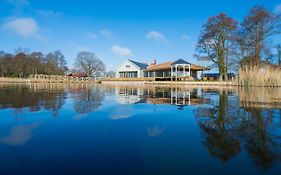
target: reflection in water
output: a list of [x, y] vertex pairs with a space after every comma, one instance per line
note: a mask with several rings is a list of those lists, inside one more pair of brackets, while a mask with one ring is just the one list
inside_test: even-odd
[[117, 96], [117, 97], [116, 101], [121, 104], [134, 104], [138, 103], [145, 102], [144, 96], [146, 91], [144, 88], [140, 88], [133, 86], [115, 86], [115, 93]]
[[68, 91], [73, 94], [72, 98], [74, 99], [74, 107], [77, 113], [88, 113], [97, 110], [101, 106], [104, 95], [103, 91], [101, 86], [84, 84], [28, 84], [14, 84], [12, 85], [6, 85], [0, 88], [0, 109], [14, 109], [18, 113], [24, 108], [28, 108], [30, 112], [35, 112], [44, 109], [52, 112], [54, 116], [58, 116], [58, 111], [63, 107]]
[[75, 111], [78, 113], [82, 113], [83, 114], [92, 112], [98, 109], [102, 104], [102, 102], [104, 98], [104, 94], [102, 89], [101, 86], [93, 85], [95, 86], [89, 86], [89, 85], [80, 90], [79, 88], [78, 92], [75, 97], [74, 104]]
[[14, 126], [12, 129], [11, 127], [9, 134], [6, 136], [0, 137], [0, 143], [11, 145], [22, 145], [24, 144], [31, 139], [32, 135], [32, 131], [36, 128], [38, 127], [38, 123], [34, 123], [30, 124]]
[[204, 136], [204, 140], [203, 142], [207, 147], [211, 155], [219, 158], [224, 161], [226, 161], [230, 159], [238, 153], [241, 149], [240, 143], [234, 134], [239, 128], [239, 124], [235, 123], [240, 120], [236, 113], [231, 110], [238, 106], [233, 101], [229, 100], [229, 96], [228, 91], [223, 91], [219, 93], [219, 97], [217, 101], [212, 101], [211, 107], [200, 107], [195, 110], [195, 115], [198, 121], [200, 127], [202, 128]]
[[245, 116], [243, 116], [245, 120], [243, 122], [244, 129], [242, 134], [246, 134], [245, 135], [247, 141], [245, 147], [254, 162], [258, 165], [264, 168], [268, 168], [272, 166], [276, 161], [281, 160], [281, 140], [280, 135], [276, 135], [275, 130], [279, 128], [277, 128], [273, 121], [273, 116], [271, 112], [265, 114], [266, 110], [258, 108], [246, 108], [246, 112]]
[[8, 108], [15, 109], [15, 111], [20, 112], [23, 108], [27, 108], [33, 112], [42, 110], [42, 108], [51, 111], [53, 114], [53, 116], [57, 116], [59, 111], [64, 104], [64, 101], [66, 94], [63, 87], [50, 84], [34, 84], [30, 85], [18, 84], [14, 84], [12, 85], [8, 85], [0, 88], [0, 109], [4, 109]]
[[250, 88], [240, 88], [237, 93], [239, 98], [240, 104], [242, 107], [246, 108], [251, 107], [256, 108], [275, 109], [281, 109], [281, 88], [273, 88], [257, 87], [254, 87]]
[[160, 135], [164, 132], [165, 128], [166, 127], [154, 126], [156, 127], [151, 127], [147, 129], [147, 132], [148, 136], [152, 137], [156, 137]]
[[[249, 94], [249, 91], [244, 89], [239, 89], [239, 96], [232, 96], [228, 90], [219, 91], [219, 97], [217, 100], [213, 99], [209, 106], [197, 108], [194, 112], [200, 127], [202, 128], [204, 139], [203, 143], [206, 145], [211, 155], [219, 158], [224, 161], [227, 161], [236, 155], [244, 148], [255, 163], [257, 165], [261, 168], [268, 168], [281, 159], [281, 134], [275, 131], [281, 128], [278, 122], [273, 115], [278, 111], [276, 110], [269, 110], [279, 105], [271, 101], [267, 98], [261, 98], [261, 95], [266, 92], [257, 91], [252, 93], [252, 96], [245, 98], [246, 94]], [[274, 100], [279, 97], [276, 92]], [[267, 101], [264, 103], [261, 101], [263, 100]], [[266, 107], [270, 109], [263, 109]], [[241, 107], [238, 105], [242, 104]]]
[[[183, 154], [193, 147], [195, 153], [197, 147], [208, 150], [204, 158], [218, 159], [224, 161], [223, 165], [214, 164], [221, 168], [227, 163], [241, 156], [252, 161], [255, 166], [263, 170], [272, 170], [275, 165], [280, 166], [281, 158], [281, 88], [275, 88], [194, 88], [182, 86], [107, 85], [85, 84], [14, 84], [12, 85], [0, 85], [0, 116], [9, 115], [7, 111], [12, 110], [20, 113], [26, 109], [26, 116], [32, 116], [36, 115], [36, 119], [21, 121], [16, 120], [11, 122], [7, 117], [0, 118], [0, 154], [4, 146], [25, 145], [41, 137], [32, 137], [33, 133], [43, 133], [43, 139], [49, 139], [51, 144], [63, 140], [70, 145], [84, 147], [91, 158], [89, 162], [102, 153], [95, 153], [95, 149], [106, 154], [110, 151], [113, 155], [121, 152], [124, 156], [124, 160], [130, 162], [135, 159], [141, 161], [143, 160], [135, 155], [136, 149], [141, 150], [142, 143], [146, 143], [146, 149], [154, 150], [156, 155], [165, 152], [170, 152], [171, 159], [175, 160], [173, 155], [185, 155], [187, 160], [189, 155]], [[45, 110], [58, 118], [47, 120], [36, 113]], [[67, 111], [72, 116], [68, 121], [71, 125], [64, 125], [59, 119]], [[198, 143], [192, 140], [185, 141], [188, 134], [195, 140], [200, 136]], [[174, 148], [168, 149], [165, 144], [175, 143]], [[189, 122], [192, 129], [189, 133], [185, 121]], [[63, 149], [65, 143], [61, 143], [56, 146], [69, 153]], [[66, 126], [73, 127], [78, 126], [75, 130], [67, 130]], [[85, 145], [83, 139], [94, 139]], [[160, 158], [159, 162], [171, 160], [167, 156], [167, 160]], [[112, 144], [121, 144], [116, 147], [108, 147]], [[196, 135], [198, 127], [201, 134]], [[98, 119], [92, 116], [103, 116]], [[131, 154], [137, 157], [130, 157], [125, 160]], [[182, 165], [179, 158], [177, 164]], [[120, 147], [121, 150], [111, 151]], [[79, 120], [88, 117], [89, 120]], [[137, 148], [132, 149], [131, 144]], [[70, 119], [75, 119], [72, 124]], [[91, 128], [94, 132], [88, 132]], [[101, 146], [103, 142], [107, 146]], [[197, 126], [192, 128], [192, 124]], [[96, 148], [86, 150], [91, 147]], [[79, 157], [83, 153], [79, 152]], [[94, 127], [89, 127], [96, 124]]]
[[133, 108], [131, 106], [127, 105], [123, 105], [117, 108], [115, 108], [111, 111], [110, 112], [110, 116], [111, 116], [110, 118], [114, 120], [125, 119], [129, 118], [131, 115], [132, 112], [133, 114]]
[[124, 85], [122, 86], [118, 85], [120, 86], [115, 86], [117, 98], [117, 102], [121, 104], [134, 104], [138, 103], [159, 104], [169, 104], [178, 106], [179, 111], [180, 110], [184, 110], [184, 106], [196, 105], [205, 103], [210, 99], [203, 98], [200, 89], [193, 89], [177, 87], [167, 87], [163, 86], [163, 87], [152, 86], [148, 87], [132, 86]]

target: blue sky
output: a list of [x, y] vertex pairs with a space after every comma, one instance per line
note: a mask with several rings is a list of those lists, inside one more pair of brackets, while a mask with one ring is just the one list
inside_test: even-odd
[[154, 59], [160, 62], [182, 58], [193, 63], [199, 63], [193, 57], [196, 43], [201, 27], [206, 21], [208, 17], [223, 12], [231, 16], [239, 21], [245, 16], [250, 8], [256, 5], [262, 5], [274, 12], [281, 13], [281, 0], [198, 0], [194, 1], [180, 0], [165, 0], [160, 1], [156, 0], [120, 0], [116, 1], [110, 0], [81, 0], [77, 1], [63, 0], [0, 0], [0, 49], [8, 52], [12, 52], [19, 47], [28, 48], [32, 51], [41, 51], [45, 53], [56, 50], [61, 50], [67, 58], [69, 68], [73, 66], [74, 58], [79, 51], [91, 51], [97, 54], [97, 56], [105, 62], [108, 70], [113, 70], [124, 60], [128, 58], [143, 62], [150, 62]]

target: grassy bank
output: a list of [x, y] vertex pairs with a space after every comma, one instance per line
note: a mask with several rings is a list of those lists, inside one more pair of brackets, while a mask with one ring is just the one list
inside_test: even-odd
[[14, 78], [4, 77], [0, 77], [0, 82], [9, 83], [26, 83], [33, 82], [29, 79], [25, 78]]
[[0, 84], [1, 82], [4, 83], [99, 83], [101, 82], [97, 80], [90, 81], [86, 81], [70, 80], [63, 80], [49, 79], [33, 78], [14, 78], [4, 77], [0, 77]]
[[[188, 85], [211, 86], [241, 86], [248, 87], [252, 86], [269, 87], [281, 87], [281, 68], [266, 66], [268, 67], [257, 67], [244, 69], [239, 71], [239, 75], [235, 81], [154, 81], [151, 79], [142, 78], [126, 79], [118, 79], [118, 78], [102, 80], [102, 84], [103, 83], [132, 84], [137, 84], [142, 83], [140, 84], [161, 85]], [[13, 83], [100, 83], [101, 81], [85, 81], [61, 79], [54, 79], [32, 78], [14, 78], [0, 77], [0, 82]]]
[[250, 68], [240, 69], [239, 74], [238, 80], [238, 84], [241, 86], [255, 86], [274, 87], [281, 87], [281, 69], [268, 66], [264, 66], [266, 67], [254, 67]]

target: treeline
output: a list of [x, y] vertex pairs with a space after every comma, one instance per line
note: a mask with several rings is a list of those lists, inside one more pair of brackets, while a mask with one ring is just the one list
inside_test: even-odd
[[49, 53], [45, 55], [41, 52], [35, 52], [27, 53], [27, 52], [20, 49], [21, 50], [16, 50], [15, 54], [7, 53], [0, 51], [0, 76], [5, 77], [17, 77], [22, 78], [27, 77], [31, 74], [35, 74], [58, 75], [64, 75], [64, 73], [68, 70], [67, 65], [67, 63], [63, 54], [59, 50], [52, 52]]
[[223, 13], [210, 17], [207, 22], [203, 26], [198, 42], [195, 56], [200, 60], [210, 61], [213, 64], [209, 67], [214, 67], [218, 68], [220, 76], [219, 77], [220, 80], [227, 80], [227, 74], [231, 68], [238, 70], [252, 68], [267, 66], [274, 67], [280, 67], [281, 63], [281, 43], [273, 44], [272, 37], [281, 33], [281, 21], [280, 14], [275, 14], [261, 6], [253, 7], [240, 23], [233, 18]]

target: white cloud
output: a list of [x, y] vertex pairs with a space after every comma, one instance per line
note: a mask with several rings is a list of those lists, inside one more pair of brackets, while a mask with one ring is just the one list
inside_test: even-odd
[[112, 47], [112, 51], [116, 54], [121, 56], [128, 57], [132, 56], [132, 53], [130, 49], [123, 47], [122, 47], [118, 45], [113, 45]]
[[186, 34], [183, 34], [181, 37], [181, 39], [185, 40], [189, 40], [190, 38], [190, 36]]
[[46, 10], [39, 9], [35, 10], [38, 14], [44, 17], [57, 17], [63, 15], [61, 13], [52, 11], [53, 10]]
[[80, 52], [85, 52], [83, 51], [88, 52], [92, 52], [92, 49], [89, 48], [84, 46], [77, 46], [74, 48]]
[[17, 14], [22, 14], [24, 9], [32, 13], [36, 13], [44, 17], [54, 17], [61, 16], [62, 14], [58, 12], [55, 12], [51, 10], [39, 9], [33, 9], [28, 0], [6, 0], [6, 1], [14, 6], [13, 12]]
[[111, 37], [112, 36], [112, 32], [110, 30], [104, 29], [100, 31], [100, 34], [103, 36], [107, 37]]
[[277, 4], [279, 5], [276, 5], [274, 9], [274, 13], [279, 14], [281, 14], [281, 4]]
[[41, 37], [39, 33], [39, 28], [36, 22], [33, 18], [14, 18], [16, 19], [11, 19], [6, 22], [3, 26], [4, 29], [11, 32], [16, 34], [22, 37], [40, 38]]
[[164, 34], [161, 33], [157, 31], [149, 31], [146, 36], [147, 39], [154, 40], [160, 42], [167, 42], [167, 39]]
[[26, 0], [7, 0], [5, 1], [13, 5], [14, 7], [12, 11], [12, 13], [16, 14], [20, 14], [23, 13], [24, 9], [28, 9], [26, 8], [30, 7], [30, 5], [28, 1]]
[[18, 7], [22, 6], [29, 5], [29, 2], [26, 0], [6, 0], [7, 2], [12, 4]]
[[92, 32], [84, 32], [84, 36], [88, 38], [95, 39], [99, 38], [98, 37], [98, 35]]

